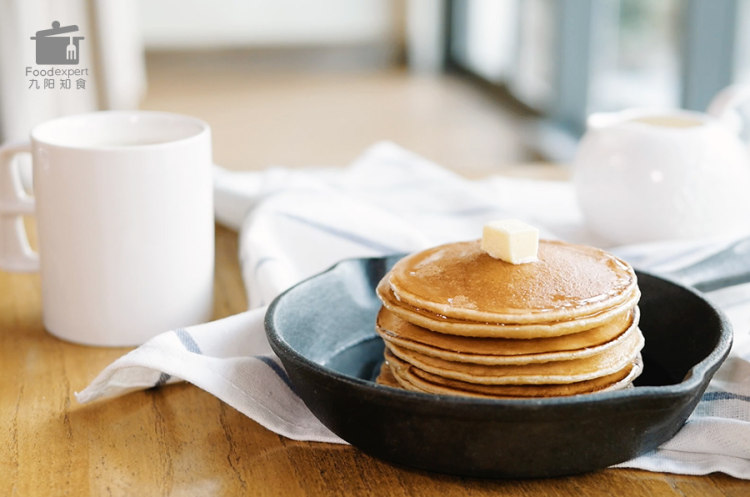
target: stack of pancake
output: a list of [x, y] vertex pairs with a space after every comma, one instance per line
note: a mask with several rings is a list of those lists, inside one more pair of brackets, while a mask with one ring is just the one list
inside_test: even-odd
[[385, 359], [378, 381], [384, 384], [422, 392], [499, 398], [562, 396], [625, 388], [640, 374], [642, 367], [640, 352], [645, 341], [638, 327], [639, 312], [636, 304], [640, 296], [634, 271], [627, 263], [599, 249], [556, 241], [539, 240], [538, 260], [523, 264], [512, 264], [492, 257], [482, 250], [479, 240], [442, 245], [411, 255], [399, 261], [378, 285], [377, 292], [383, 304], [377, 318], [376, 330], [386, 343]]

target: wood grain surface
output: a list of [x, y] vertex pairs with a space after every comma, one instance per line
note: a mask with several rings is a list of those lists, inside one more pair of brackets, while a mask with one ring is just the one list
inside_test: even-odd
[[[719, 474], [695, 477], [613, 469], [580, 476], [539, 480], [506, 480], [472, 479], [427, 473], [394, 466], [368, 456], [349, 446], [291, 441], [274, 434], [207, 393], [189, 384], [178, 384], [83, 406], [77, 403], [72, 393], [85, 387], [101, 369], [129, 349], [84, 347], [67, 343], [46, 334], [41, 321], [40, 283], [38, 275], [0, 273], [0, 496], [104, 495], [121, 496], [202, 496], [217, 495], [298, 496], [345, 496], [370, 495], [409, 496], [597, 496], [625, 495], [644, 496], [745, 497], [750, 494], [750, 483]], [[244, 310], [245, 298], [237, 261], [237, 234], [217, 226], [216, 317], [221, 317]]]

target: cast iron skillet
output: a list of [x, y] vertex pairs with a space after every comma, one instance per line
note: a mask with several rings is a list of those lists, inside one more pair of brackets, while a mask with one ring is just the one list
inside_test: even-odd
[[702, 396], [708, 382], [730, 350], [732, 333], [723, 315], [696, 291], [670, 280], [639, 271], [641, 327], [647, 343], [643, 351], [644, 371], [633, 389], [569, 397], [542, 399], [498, 400], [422, 394], [378, 385], [373, 382], [382, 360], [383, 343], [374, 331], [375, 315], [380, 305], [373, 288], [400, 256], [382, 258], [346, 260], [284, 292], [270, 305], [265, 324], [270, 344], [283, 363], [298, 394], [317, 417], [337, 435], [367, 453], [393, 463], [437, 472], [486, 477], [547, 477], [592, 471], [622, 462], [650, 450], [672, 437], [681, 427]]

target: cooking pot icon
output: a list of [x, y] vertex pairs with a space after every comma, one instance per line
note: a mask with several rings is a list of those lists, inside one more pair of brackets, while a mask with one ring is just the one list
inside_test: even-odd
[[68, 34], [78, 31], [78, 25], [60, 26], [59, 21], [53, 21], [51, 29], [37, 31], [35, 36], [30, 37], [31, 40], [36, 40], [36, 63], [40, 65], [61, 64], [73, 65], [79, 63], [79, 41], [85, 38]]

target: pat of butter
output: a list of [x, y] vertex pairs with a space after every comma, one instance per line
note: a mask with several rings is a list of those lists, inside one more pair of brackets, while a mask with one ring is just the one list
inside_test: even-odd
[[537, 261], [539, 234], [538, 229], [514, 218], [487, 222], [484, 226], [481, 243], [481, 249], [494, 258], [514, 264], [519, 264]]

